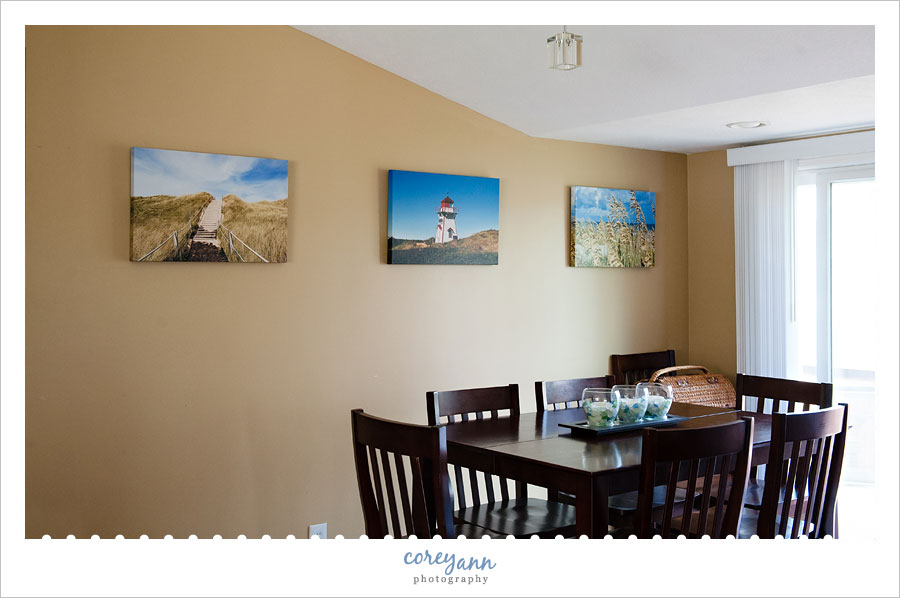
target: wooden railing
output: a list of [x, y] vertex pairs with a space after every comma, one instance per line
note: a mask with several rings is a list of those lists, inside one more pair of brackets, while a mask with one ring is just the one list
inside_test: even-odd
[[170, 239], [173, 240], [175, 254], [177, 259], [180, 259], [180, 251], [178, 237], [178, 233], [190, 229], [190, 225], [187, 226], [175, 231], [153, 249], [137, 260], [139, 262], [143, 261], [167, 244]]
[[[171, 240], [173, 240], [174, 246], [173, 250], [177, 259], [180, 260], [181, 256], [181, 250], [179, 246], [179, 233], [185, 231], [189, 231], [193, 228], [195, 220], [198, 222], [206, 206], [202, 206], [195, 214], [188, 218], [186, 226], [174, 231], [161, 242], [161, 243], [138, 259], [137, 262], [142, 262], [159, 250]], [[182, 240], [187, 242], [187, 235], [182, 235]]]
[[269, 261], [248, 245], [229, 229], [220, 223], [218, 227], [224, 231], [228, 246], [229, 253], [236, 255], [242, 263], [247, 261], [245, 259], [240, 253], [235, 246], [235, 241], [241, 245], [265, 263], [269, 263]]

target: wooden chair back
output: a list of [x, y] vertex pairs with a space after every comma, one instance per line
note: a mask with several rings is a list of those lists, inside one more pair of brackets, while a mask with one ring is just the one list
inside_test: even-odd
[[829, 383], [816, 383], [768, 377], [746, 375], [738, 373], [736, 379], [737, 407], [742, 410], [747, 410], [747, 397], [757, 397], [755, 412], [760, 413], [790, 413], [797, 410], [810, 411], [811, 405], [820, 408], [827, 408], [832, 407], [833, 385]]
[[[678, 528], [686, 537], [700, 537], [706, 533], [715, 539], [738, 535], [744, 492], [748, 479], [753, 437], [753, 418], [745, 417], [738, 421], [705, 428], [645, 429], [643, 433], [639, 492], [635, 525], [638, 538], [649, 538], [658, 533], [665, 538], [674, 535], [673, 518], [679, 479], [687, 478], [687, 496], [699, 496], [699, 507], [684, 509]], [[661, 468], [666, 480], [666, 494], [659, 528], [655, 527], [653, 511], [654, 489]], [[729, 497], [724, 503], [720, 498]]]
[[446, 431], [443, 426], [425, 426], [396, 422], [365, 414], [362, 409], [353, 409], [351, 413], [353, 448], [366, 534], [373, 539], [390, 535], [396, 538], [404, 538], [414, 534], [420, 538], [430, 538], [438, 534], [445, 538], [455, 538], [447, 463]]
[[614, 384], [612, 376], [602, 376], [598, 377], [551, 381], [535, 381], [535, 395], [537, 412], [557, 410], [571, 408], [580, 408], [580, 401], [582, 397], [582, 391], [586, 388], [611, 388]]
[[486, 412], [491, 417], [497, 417], [507, 410], [509, 415], [516, 415], [520, 413], [518, 384], [511, 384], [506, 386], [489, 387], [448, 391], [431, 391], [426, 393], [429, 425], [436, 425], [443, 423], [451, 424], [462, 421], [468, 421], [472, 418], [483, 419]]
[[[448, 391], [428, 391], [426, 397], [429, 425], [437, 425], [443, 423], [450, 425], [475, 419], [496, 418], [502, 415], [520, 415], [518, 384], [511, 384], [507, 386], [489, 387]], [[515, 493], [510, 493], [508, 478], [495, 476], [471, 467], [453, 466], [455, 498], [458, 510], [479, 506], [496, 501], [495, 480], [499, 481], [500, 499], [507, 502], [511, 498], [527, 498], [527, 488], [525, 484], [515, 483]], [[471, 500], [467, 499], [464, 482], [465, 478], [463, 470], [468, 470], [468, 476]], [[479, 485], [478, 474], [482, 477], [483, 485]]]
[[[832, 407], [833, 385], [828, 383], [816, 383], [769, 377], [747, 375], [738, 373], [736, 377], [736, 407], [741, 410], [748, 410], [747, 397], [756, 398], [755, 413], [775, 413], [794, 412], [799, 409], [804, 412], [809, 411], [814, 406], [818, 409]], [[758, 494], [754, 491], [751, 498], [751, 509], [761, 504]], [[755, 479], [759, 476], [755, 466], [751, 471], [751, 479]]]
[[776, 413], [772, 415], [772, 441], [766, 470], [765, 487], [759, 517], [757, 533], [760, 537], [770, 539], [778, 535], [794, 539], [802, 535], [817, 538], [833, 535], [835, 503], [841, 472], [847, 432], [848, 412], [847, 405], [841, 405], [812, 412]]
[[657, 370], [676, 365], [674, 349], [655, 352], [618, 355], [610, 355], [610, 372], [616, 384], [635, 384], [640, 381], [647, 379]]

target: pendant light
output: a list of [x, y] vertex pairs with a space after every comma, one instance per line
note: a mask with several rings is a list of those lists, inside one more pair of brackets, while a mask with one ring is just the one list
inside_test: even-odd
[[550, 68], [562, 70], [570, 70], [581, 66], [582, 62], [582, 36], [566, 32], [566, 27], [564, 26], [563, 31], [547, 39], [547, 46], [550, 56]]

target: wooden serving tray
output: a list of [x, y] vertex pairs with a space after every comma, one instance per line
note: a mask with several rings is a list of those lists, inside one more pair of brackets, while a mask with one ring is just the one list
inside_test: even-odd
[[640, 429], [647, 427], [666, 427], [676, 425], [680, 422], [691, 418], [669, 414], [665, 418], [645, 420], [638, 422], [625, 424], [617, 422], [610, 426], [604, 427], [594, 427], [587, 425], [587, 420], [571, 423], [558, 423], [559, 426], [571, 429], [572, 434], [596, 436], [601, 435], [620, 433]]

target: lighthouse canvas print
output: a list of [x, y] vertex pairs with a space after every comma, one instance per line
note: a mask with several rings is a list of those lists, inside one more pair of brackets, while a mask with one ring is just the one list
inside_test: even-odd
[[631, 267], [642, 268], [655, 266], [655, 212], [656, 198], [654, 192], [595, 187], [571, 186], [571, 199], [570, 264], [576, 267]]
[[131, 228], [131, 260], [139, 262], [175, 261], [277, 263], [287, 261], [288, 185], [288, 162], [284, 160], [136, 147], [132, 147]]
[[499, 179], [482, 177], [389, 170], [388, 233], [387, 261], [391, 264], [429, 264], [498, 265], [499, 225]]

